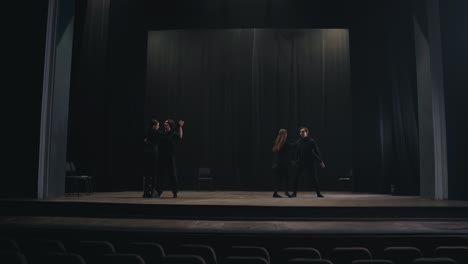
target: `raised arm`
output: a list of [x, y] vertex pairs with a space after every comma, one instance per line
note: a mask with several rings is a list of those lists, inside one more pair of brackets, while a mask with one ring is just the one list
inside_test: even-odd
[[184, 122], [183, 120], [179, 120], [178, 125], [179, 123], [179, 129], [178, 127], [179, 131], [179, 138], [182, 139], [183, 137], [183, 128]]

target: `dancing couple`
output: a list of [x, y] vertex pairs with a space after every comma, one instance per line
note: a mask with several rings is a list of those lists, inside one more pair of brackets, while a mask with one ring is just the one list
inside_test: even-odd
[[[297, 191], [299, 179], [303, 176], [310, 177], [315, 187], [317, 197], [323, 198], [325, 196], [321, 195], [319, 182], [317, 176], [316, 164], [320, 164], [321, 168], [325, 168], [325, 164], [320, 154], [318, 146], [314, 140], [308, 136], [309, 131], [307, 127], [300, 127], [299, 131], [300, 139], [293, 143], [289, 142], [287, 139], [287, 131], [284, 129], [280, 129], [277, 136], [272, 150], [273, 154], [273, 163], [272, 167], [274, 171], [274, 177], [275, 183], [273, 197], [276, 198], [281, 198], [282, 196], [278, 194], [281, 189], [285, 191], [285, 195], [290, 198], [297, 196]], [[294, 167], [296, 170], [293, 176], [293, 194], [288, 193], [287, 186], [289, 181], [288, 172], [291, 167]]]

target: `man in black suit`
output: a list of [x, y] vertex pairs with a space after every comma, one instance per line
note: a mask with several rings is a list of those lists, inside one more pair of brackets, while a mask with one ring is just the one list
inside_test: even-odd
[[326, 167], [320, 155], [319, 149], [316, 143], [312, 138], [308, 137], [308, 132], [309, 132], [307, 127], [301, 127], [299, 130], [300, 135], [300, 139], [296, 143], [297, 148], [296, 153], [296, 160], [297, 172], [294, 179], [293, 193], [292, 196], [295, 197], [297, 196], [297, 190], [299, 177], [305, 174], [312, 179], [313, 183], [315, 186], [317, 197], [323, 198], [324, 197], [320, 192], [320, 186], [317, 177], [317, 173], [315, 163], [319, 163], [322, 169]]

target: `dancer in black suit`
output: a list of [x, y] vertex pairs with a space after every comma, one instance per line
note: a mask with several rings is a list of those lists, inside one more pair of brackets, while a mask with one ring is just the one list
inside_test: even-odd
[[315, 164], [318, 163], [320, 164], [321, 168], [325, 168], [325, 164], [320, 155], [320, 152], [318, 146], [314, 140], [308, 136], [309, 131], [307, 127], [301, 127], [299, 130], [301, 138], [296, 142], [297, 146], [296, 155], [296, 160], [297, 172], [294, 179], [293, 193], [292, 196], [295, 197], [297, 196], [297, 190], [299, 177], [305, 174], [312, 179], [316, 191], [317, 197], [324, 197], [320, 191], [320, 187], [319, 182], [317, 176], [317, 172]]

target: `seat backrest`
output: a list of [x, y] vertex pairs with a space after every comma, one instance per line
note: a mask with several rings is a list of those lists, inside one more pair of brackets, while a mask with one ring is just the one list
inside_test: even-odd
[[322, 259], [318, 259], [300, 258], [293, 258], [295, 259], [291, 259], [286, 262], [288, 264], [333, 264], [330, 260]]
[[72, 168], [71, 163], [67, 161], [65, 165], [65, 175], [68, 176], [74, 176], [75, 174]]
[[75, 162], [70, 161], [69, 164], [70, 162], [71, 173], [72, 171], [73, 175], [77, 175], [77, 172], [76, 167], [74, 163]]
[[420, 258], [415, 260], [411, 263], [416, 264], [458, 264], [457, 262], [449, 258]]
[[178, 254], [179, 254], [197, 255], [201, 257], [205, 260], [206, 264], [217, 264], [217, 258], [216, 254], [214, 250], [211, 246], [198, 244], [183, 244], [178, 246], [176, 249]]
[[26, 254], [28, 256], [29, 254], [33, 254], [54, 253], [63, 253], [67, 251], [65, 248], [64, 244], [60, 241], [56, 240], [36, 239], [29, 239], [20, 242], [20, 246], [21, 252]]
[[235, 256], [229, 256], [224, 259], [223, 258], [222, 264], [269, 264], [269, 261], [262, 257], [253, 257]]
[[[351, 263], [353, 264], [396, 264], [393, 261], [389, 260], [356, 260]], [[411, 263], [410, 261], [409, 263]]]
[[92, 256], [108, 254], [115, 254], [116, 252], [114, 247], [110, 242], [106, 241], [80, 241], [76, 249], [77, 253], [81, 255], [86, 257], [87, 256]]
[[206, 264], [206, 263], [202, 257], [195, 255], [184, 255], [174, 254], [172, 255], [166, 255], [163, 259], [162, 264]]
[[57, 252], [58, 253], [52, 253], [42, 254], [37, 257], [37, 259], [35, 259], [34, 263], [60, 264], [64, 263], [71, 264], [86, 264], [86, 262], [83, 257], [77, 254], [71, 253], [64, 253], [66, 252], [61, 253]]
[[384, 250], [383, 258], [386, 259], [393, 261], [395, 264], [399, 264], [412, 263], [413, 260], [418, 258], [422, 258], [423, 257], [422, 253], [418, 248], [414, 247], [386, 247]]
[[122, 264], [146, 264], [144, 260], [141, 256], [134, 254], [122, 254], [118, 253], [120, 254], [106, 254], [99, 256], [96, 257], [96, 263], [105, 264], [103, 263]]
[[302, 247], [290, 247], [288, 248], [284, 248], [280, 253], [280, 258], [283, 263], [284, 263], [291, 259], [321, 259], [321, 255], [319, 251], [318, 250], [314, 248]]
[[198, 176], [206, 176], [211, 175], [211, 169], [207, 167], [200, 167], [198, 170]]
[[133, 242], [123, 249], [124, 253], [128, 253], [140, 255], [144, 260], [146, 264], [156, 264], [161, 263], [165, 255], [165, 252], [163, 248], [160, 244], [156, 243]]
[[333, 249], [331, 257], [331, 261], [335, 264], [350, 264], [355, 260], [368, 260], [372, 259], [372, 256], [369, 250], [365, 248], [361, 247], [338, 247]]
[[450, 258], [458, 262], [459, 263], [468, 263], [468, 247], [464, 246], [440, 246], [435, 249], [435, 257]]
[[7, 238], [0, 238], [0, 252], [20, 252], [20, 249], [18, 245], [15, 240]]
[[76, 167], [73, 161], [67, 161], [65, 166], [65, 170], [66, 176], [78, 176], [78, 174], [76, 168]]
[[26, 264], [28, 263], [26, 257], [22, 254], [18, 252], [0, 252], [0, 263], [19, 264]]
[[232, 246], [230, 250], [229, 256], [253, 257], [261, 257], [265, 259], [269, 262], [270, 262], [270, 257], [269, 253], [264, 247], [256, 246]]

